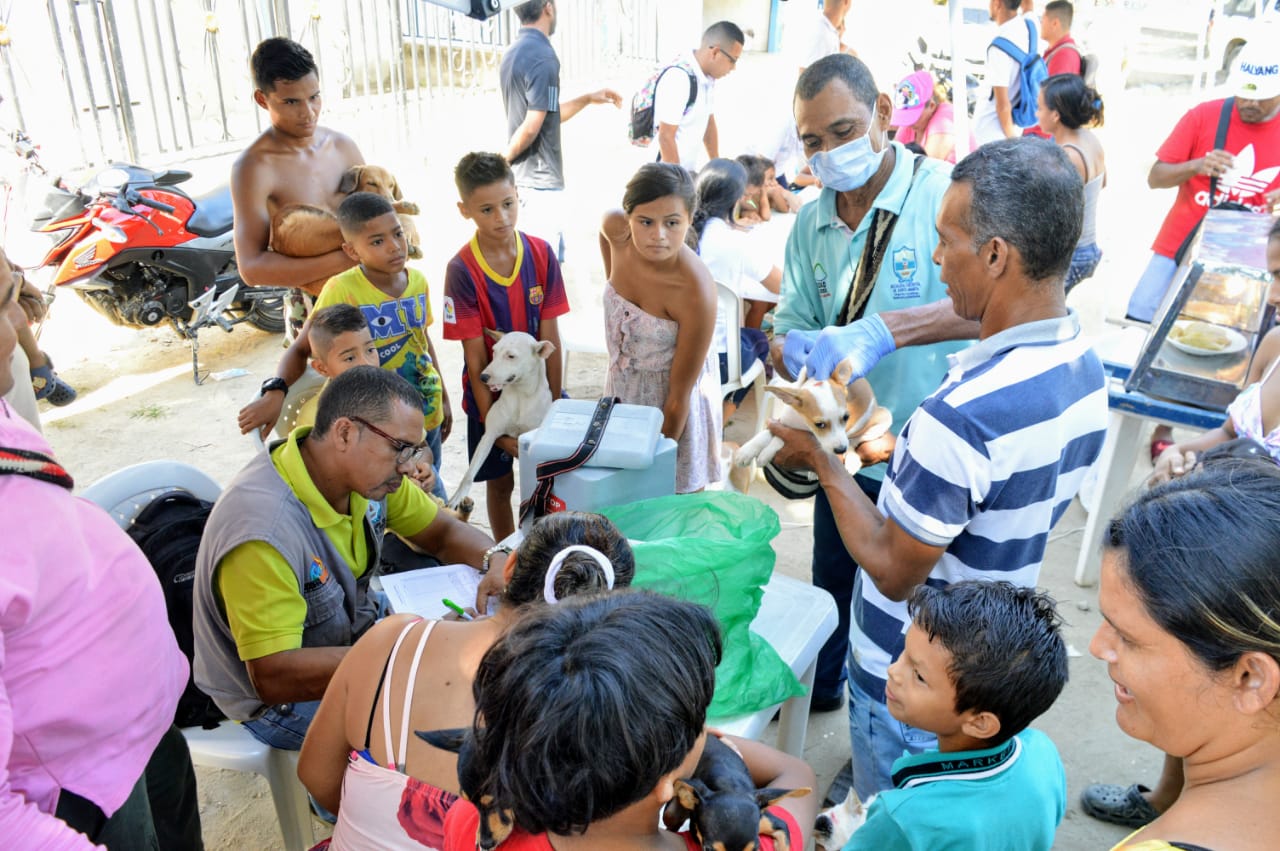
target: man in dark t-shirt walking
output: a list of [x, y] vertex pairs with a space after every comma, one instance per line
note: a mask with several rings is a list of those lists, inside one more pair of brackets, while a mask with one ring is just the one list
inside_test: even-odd
[[504, 155], [513, 167], [522, 207], [521, 224], [524, 230], [548, 241], [558, 252], [561, 263], [564, 253], [561, 201], [564, 183], [560, 126], [589, 104], [611, 103], [620, 109], [623, 100], [617, 92], [606, 88], [560, 102], [560, 63], [548, 37], [554, 33], [557, 19], [555, 0], [530, 0], [514, 8], [522, 25], [501, 63], [500, 82], [507, 117], [509, 138]]

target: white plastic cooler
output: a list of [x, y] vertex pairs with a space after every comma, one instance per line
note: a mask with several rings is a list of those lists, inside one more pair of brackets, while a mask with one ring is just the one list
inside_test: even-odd
[[[584, 466], [556, 477], [552, 492], [569, 510], [592, 511], [601, 508], [674, 493], [677, 443], [661, 435], [662, 411], [648, 406], [617, 404], [613, 408], [598, 449]], [[519, 439], [520, 494], [522, 501], [529, 498], [536, 485], [538, 464], [571, 456], [578, 448], [585, 436], [597, 403], [590, 400], [561, 399], [554, 402], [540, 428], [524, 433]]]

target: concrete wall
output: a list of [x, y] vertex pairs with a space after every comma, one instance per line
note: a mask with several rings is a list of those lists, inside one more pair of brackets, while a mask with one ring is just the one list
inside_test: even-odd
[[[747, 32], [747, 39], [744, 46], [745, 51], [762, 51], [767, 50], [770, 15], [771, 0], [702, 0], [702, 16], [703, 28], [723, 19], [731, 21]], [[806, 5], [805, 0], [788, 0], [779, 4], [785, 10], [786, 6], [799, 4]]]

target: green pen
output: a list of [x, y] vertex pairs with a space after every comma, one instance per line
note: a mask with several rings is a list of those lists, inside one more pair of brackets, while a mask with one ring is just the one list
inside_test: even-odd
[[473, 621], [474, 619], [463, 607], [447, 598], [443, 598], [442, 602], [447, 608], [459, 616], [463, 621]]

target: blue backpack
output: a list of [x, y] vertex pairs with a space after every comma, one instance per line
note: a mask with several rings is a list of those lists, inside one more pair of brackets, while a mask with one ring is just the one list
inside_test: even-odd
[[1039, 89], [1048, 76], [1047, 65], [1038, 53], [1038, 34], [1034, 24], [1030, 19], [1026, 19], [1030, 47], [1025, 51], [1002, 36], [993, 40], [992, 46], [999, 48], [1019, 64], [1019, 94], [1012, 104], [1012, 120], [1020, 127], [1027, 128], [1037, 124], [1036, 114]]

